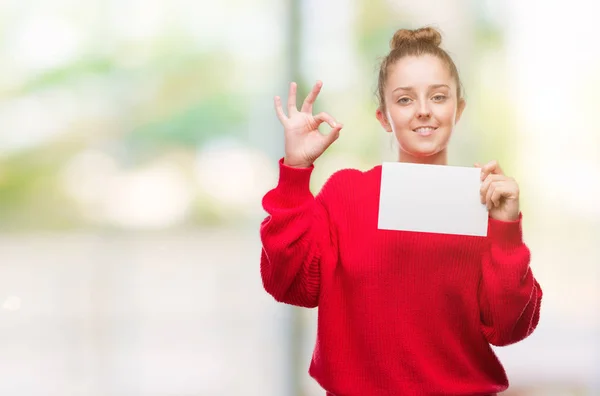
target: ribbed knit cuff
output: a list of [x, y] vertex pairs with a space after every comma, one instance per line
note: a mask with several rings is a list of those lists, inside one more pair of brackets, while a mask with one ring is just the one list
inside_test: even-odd
[[279, 161], [279, 179], [277, 189], [293, 203], [301, 203], [308, 198], [313, 198], [310, 188], [310, 178], [315, 165], [312, 165], [307, 168], [297, 168], [288, 166], [283, 163], [283, 157]]
[[522, 231], [522, 213], [519, 213], [518, 219], [514, 221], [504, 221], [493, 219], [490, 215], [488, 222], [488, 237], [492, 243], [507, 249], [512, 249], [523, 244]]

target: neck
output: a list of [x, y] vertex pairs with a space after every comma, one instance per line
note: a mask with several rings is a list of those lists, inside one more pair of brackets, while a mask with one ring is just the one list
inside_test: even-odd
[[410, 163], [422, 164], [439, 165], [448, 165], [447, 154], [446, 148], [436, 154], [428, 156], [414, 156], [400, 149], [399, 158], [399, 162]]

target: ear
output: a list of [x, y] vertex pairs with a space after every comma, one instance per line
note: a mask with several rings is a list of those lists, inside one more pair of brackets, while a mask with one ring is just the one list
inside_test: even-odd
[[466, 102], [464, 99], [460, 99], [458, 103], [456, 115], [455, 120], [455, 124], [458, 123], [466, 106]]
[[392, 132], [392, 129], [390, 124], [386, 116], [381, 109], [382, 108], [378, 108], [376, 111], [376, 117], [384, 129], [388, 132]]

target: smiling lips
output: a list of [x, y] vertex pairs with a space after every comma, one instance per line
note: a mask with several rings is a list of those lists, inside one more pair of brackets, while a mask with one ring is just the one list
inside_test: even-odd
[[433, 132], [437, 129], [436, 127], [428, 126], [423, 126], [425, 127], [420, 127], [413, 130], [415, 132], [421, 136], [425, 136], [424, 137], [432, 135]]

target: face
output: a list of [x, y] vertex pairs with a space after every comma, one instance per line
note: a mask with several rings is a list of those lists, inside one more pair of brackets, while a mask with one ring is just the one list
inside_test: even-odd
[[417, 161], [434, 162], [431, 157], [444, 155], [454, 127], [460, 118], [465, 105], [464, 100], [457, 100], [457, 85], [448, 68], [440, 59], [430, 54], [417, 57], [404, 57], [390, 67], [384, 92], [385, 109], [377, 109], [377, 117], [386, 131], [394, 133], [400, 146], [401, 155], [412, 157]]

